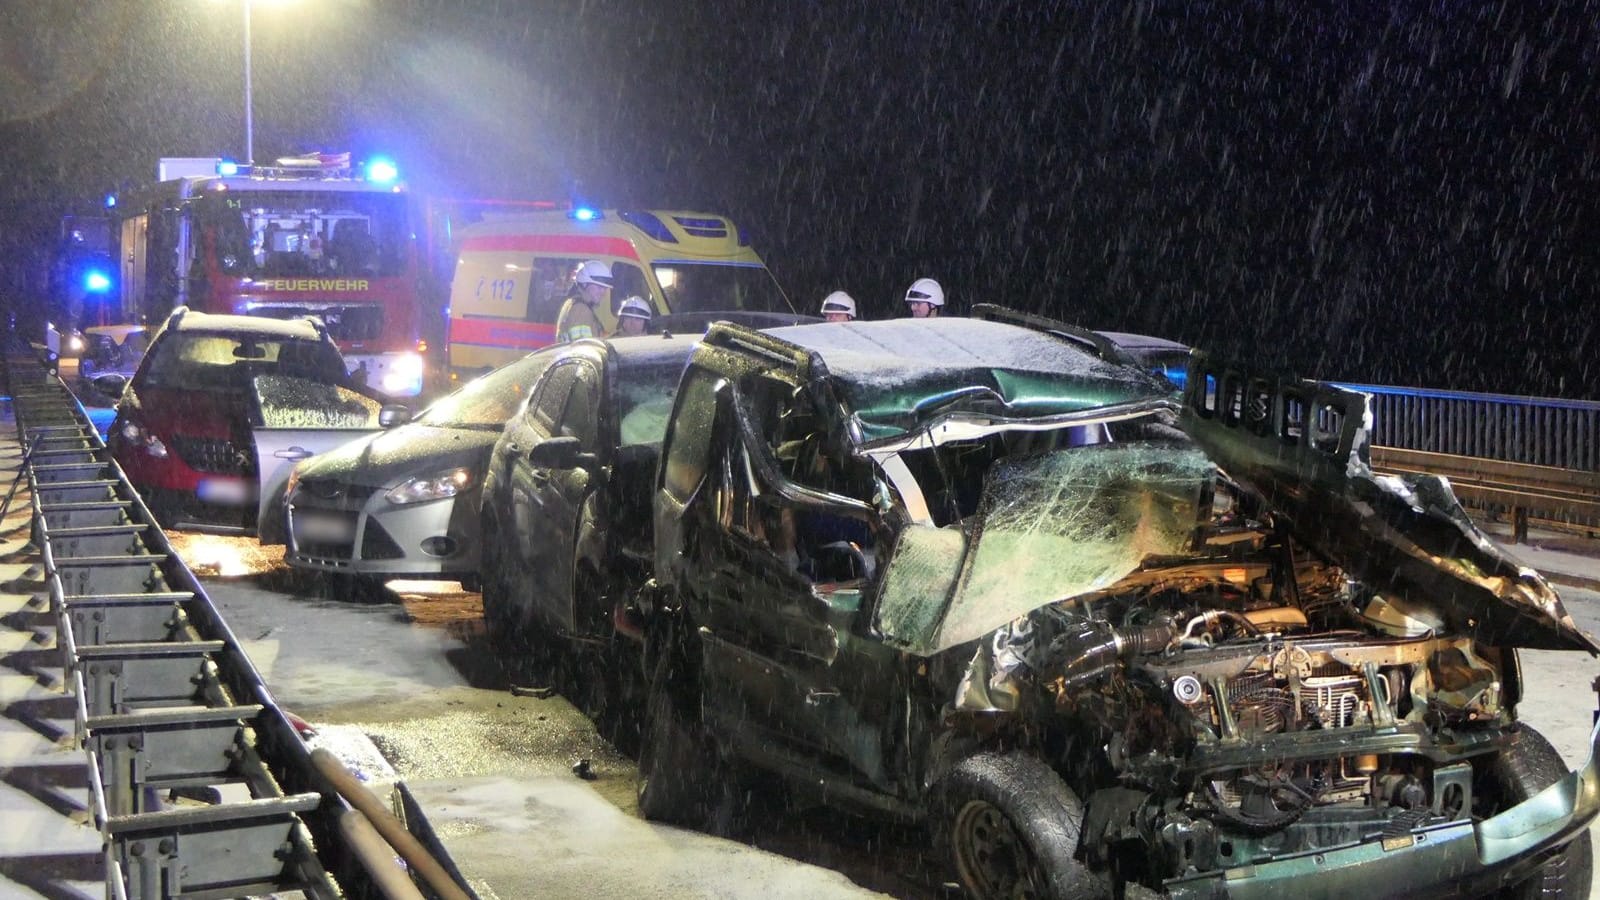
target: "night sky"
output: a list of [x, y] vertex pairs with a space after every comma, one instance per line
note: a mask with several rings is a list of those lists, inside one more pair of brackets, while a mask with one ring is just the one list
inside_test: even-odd
[[[1600, 399], [1595, 300], [1600, 274], [1599, 4], [1584, 2], [1283, 3], [1223, 2], [1068, 3], [764, 2], [522, 2], [483, 0], [257, 0], [253, 27], [256, 158], [314, 149], [394, 156], [418, 192], [724, 211], [745, 225], [797, 306], [812, 308], [833, 288], [849, 289], [871, 318], [898, 314], [905, 286], [922, 274], [940, 278], [957, 312], [975, 302], [1001, 302], [1097, 327], [1162, 335], [1325, 378]], [[152, 177], [158, 156], [243, 156], [242, 0], [0, 0], [0, 258], [12, 286], [61, 213], [91, 211], [106, 190]]]

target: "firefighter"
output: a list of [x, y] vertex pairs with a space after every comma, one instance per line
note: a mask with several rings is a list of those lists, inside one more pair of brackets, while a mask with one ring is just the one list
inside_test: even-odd
[[856, 303], [850, 295], [843, 290], [832, 292], [824, 298], [821, 308], [822, 318], [827, 322], [846, 322], [855, 320], [857, 315]]
[[583, 263], [578, 269], [574, 285], [560, 311], [556, 323], [556, 342], [564, 343], [602, 335], [602, 329], [594, 308], [608, 301], [613, 282], [611, 267], [601, 260], [590, 260]]
[[939, 283], [931, 278], [924, 277], [916, 280], [908, 289], [904, 299], [911, 317], [916, 318], [929, 318], [938, 317], [945, 302], [944, 293]]
[[643, 335], [648, 332], [653, 313], [649, 303], [636, 295], [624, 299], [620, 305], [617, 314], [618, 327], [613, 336], [634, 336]]

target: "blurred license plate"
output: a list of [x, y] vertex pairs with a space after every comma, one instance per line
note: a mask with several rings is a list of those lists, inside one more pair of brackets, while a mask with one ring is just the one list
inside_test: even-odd
[[327, 543], [338, 542], [348, 542], [354, 538], [354, 523], [348, 518], [336, 515], [306, 514], [296, 515], [295, 524], [297, 536], [303, 540]]
[[232, 505], [242, 505], [250, 500], [251, 485], [245, 481], [234, 479], [202, 479], [198, 485], [196, 493], [200, 499], [209, 503]]

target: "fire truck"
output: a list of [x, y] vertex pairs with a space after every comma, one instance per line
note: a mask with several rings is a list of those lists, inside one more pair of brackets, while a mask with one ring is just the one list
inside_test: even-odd
[[423, 289], [409, 199], [392, 163], [377, 159], [353, 167], [348, 153], [279, 158], [274, 165], [240, 166], [218, 158], [164, 158], [155, 184], [109, 198], [118, 223], [122, 316], [126, 322], [157, 325], [178, 305], [208, 312], [290, 318], [313, 314], [323, 321], [355, 373], [373, 387], [393, 396], [415, 396], [423, 389], [425, 364], [419, 334]]

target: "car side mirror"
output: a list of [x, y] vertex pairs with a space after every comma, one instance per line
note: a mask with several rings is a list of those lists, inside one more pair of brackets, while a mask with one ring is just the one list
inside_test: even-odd
[[120, 373], [106, 373], [93, 378], [91, 382], [95, 390], [108, 396], [120, 397], [126, 387], [128, 380], [126, 376]]
[[412, 415], [410, 408], [403, 404], [391, 403], [380, 406], [378, 420], [380, 427], [386, 429], [405, 424], [411, 421]]
[[582, 452], [580, 438], [573, 436], [558, 436], [541, 442], [533, 446], [528, 454], [529, 464], [535, 467], [561, 470], [578, 468], [591, 469], [597, 465], [597, 457], [592, 453]]

